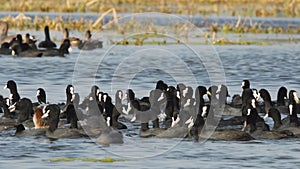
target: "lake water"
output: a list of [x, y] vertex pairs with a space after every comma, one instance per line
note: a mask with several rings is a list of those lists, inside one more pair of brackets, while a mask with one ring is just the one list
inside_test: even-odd
[[[131, 87], [136, 93], [137, 97], [142, 97], [148, 95], [149, 91], [155, 87], [156, 81], [161, 79], [171, 86], [181, 82], [193, 87], [200, 85], [209, 86], [213, 84], [223, 83], [228, 85], [230, 96], [241, 93], [241, 80], [250, 79], [251, 87], [259, 89], [264, 88], [269, 90], [273, 99], [275, 99], [277, 90], [282, 86], [299, 91], [300, 78], [299, 74], [300, 66], [298, 62], [300, 58], [299, 44], [293, 43], [281, 43], [269, 45], [252, 45], [248, 46], [230, 45], [221, 46], [178, 44], [163, 45], [125, 46], [120, 45], [112, 46], [107, 43], [107, 37], [104, 33], [101, 38], [105, 41], [104, 48], [91, 51], [80, 51], [74, 48], [72, 53], [64, 58], [59, 57], [47, 58], [14, 58], [10, 56], [0, 56], [0, 85], [4, 86], [7, 80], [12, 79], [17, 82], [20, 95], [36, 101], [35, 94], [37, 88], [42, 87], [46, 90], [48, 101], [52, 103], [64, 102], [66, 100], [65, 89], [68, 84], [73, 84], [76, 92], [80, 93], [81, 99], [88, 94], [92, 85], [97, 84], [101, 90], [109, 93], [113, 98], [117, 89], [125, 90]], [[14, 132], [10, 131], [0, 133], [0, 168], [107, 168], [240, 168], [244, 167], [259, 168], [300, 168], [300, 156], [299, 139], [277, 140], [259, 140], [243, 142], [208, 141], [199, 143], [191, 141], [176, 139], [141, 138], [133, 134], [138, 132], [136, 123], [127, 123], [129, 130], [123, 131], [124, 137], [124, 144], [105, 147], [96, 144], [90, 139], [63, 139], [52, 141], [43, 137], [14, 137], [10, 135]], [[51, 159], [60, 158], [87, 158], [102, 159], [108, 157], [121, 161], [113, 163], [87, 162], [78, 160], [70, 162], [52, 162]], [[0, 89], [0, 94], [8, 96], [8, 90]], [[42, 32], [34, 32], [37, 37], [43, 39]]]

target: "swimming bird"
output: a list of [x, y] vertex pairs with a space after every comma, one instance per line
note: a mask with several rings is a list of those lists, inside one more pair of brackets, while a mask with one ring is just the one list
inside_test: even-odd
[[[150, 107], [142, 106], [139, 104], [138, 100], [132, 100], [131, 102], [132, 106], [134, 109], [134, 119], [131, 120], [134, 121], [139, 121], [141, 122], [140, 133], [140, 137], [151, 137], [156, 136], [159, 132], [165, 130], [160, 128], [159, 129], [158, 116], [160, 114], [161, 114], [160, 106], [158, 101], [161, 96], [162, 92], [161, 90], [157, 89], [153, 90], [151, 90], [149, 96]], [[149, 128], [149, 121], [152, 121], [152, 128]]]
[[22, 123], [27, 120], [31, 117], [32, 117], [34, 113], [33, 108], [33, 106], [31, 100], [27, 98], [23, 98], [16, 102], [11, 106], [9, 108], [10, 112], [16, 112], [17, 116], [17, 123]]
[[[100, 89], [97, 85], [93, 85], [91, 88], [91, 92], [89, 93], [87, 97], [85, 97], [81, 104], [78, 106], [83, 109], [84, 109], [88, 112], [90, 116], [95, 115], [97, 116], [98, 115], [102, 114], [103, 110], [103, 109], [101, 105], [102, 104], [104, 103], [99, 103], [99, 99]], [[101, 93], [100, 99], [102, 98], [102, 94]], [[98, 107], [101, 106], [101, 108]]]
[[[197, 117], [196, 115], [195, 121], [190, 131], [191, 136], [197, 141], [199, 140], [199, 136], [201, 132], [203, 127], [204, 127], [205, 121], [204, 117], [206, 116], [207, 112], [207, 106], [202, 105], [204, 106], [201, 107], [201, 111], [197, 113]], [[204, 91], [203, 89], [205, 88], [202, 88], [203, 92]]]
[[281, 131], [286, 133], [291, 132], [294, 136], [299, 137], [300, 137], [300, 128], [292, 124], [291, 126], [289, 123], [286, 123], [284, 125], [281, 119], [281, 114], [278, 110], [274, 108], [270, 108], [268, 112], [266, 117], [271, 117], [274, 123], [273, 128], [272, 130], [277, 131]]
[[3, 98], [1, 95], [0, 99], [1, 107], [2, 105], [4, 115], [1, 117], [0, 118], [0, 131], [5, 130], [7, 130], [13, 128], [16, 124], [16, 117], [17, 119], [15, 112], [10, 112], [9, 109], [10, 103], [8, 102], [10, 102], [8, 98]]
[[[134, 100], [130, 103], [132, 103], [132, 107], [134, 107], [134, 116], [131, 122], [138, 121], [140, 121], [141, 122], [140, 127], [140, 131], [139, 133], [140, 137], [152, 137], [157, 135], [157, 134], [163, 129], [159, 128], [158, 118], [158, 115], [161, 114], [160, 109], [158, 111], [158, 107], [159, 107], [156, 103], [150, 106], [149, 108], [145, 106], [140, 106], [139, 102], [136, 100]], [[152, 128], [149, 128], [149, 121], [152, 121]]]
[[[142, 100], [135, 97], [135, 94], [132, 89], [127, 89], [125, 95], [125, 97], [127, 101], [127, 109], [124, 111], [123, 112], [128, 115], [129, 114], [133, 114], [134, 110], [135, 109], [144, 111], [149, 109], [150, 107], [149, 100], [146, 101], [146, 102]], [[136, 107], [134, 107], [132, 103], [134, 101]]]
[[103, 110], [102, 114], [105, 120], [106, 118], [106, 121], [109, 117], [110, 121], [108, 122], [110, 122], [109, 126], [112, 126], [112, 120], [111, 122], [113, 112], [114, 106], [112, 103], [112, 100], [110, 96], [106, 93], [104, 93], [103, 96]]
[[247, 109], [247, 126], [249, 126], [249, 132], [251, 133], [257, 130], [269, 131], [269, 126], [265, 123], [264, 119], [259, 116], [257, 111], [256, 108], [255, 102], [256, 102], [254, 98], [247, 100], [246, 111]]
[[17, 34], [16, 39], [17, 40], [13, 42], [11, 46], [12, 49], [18, 52], [22, 52], [27, 50], [31, 50], [32, 49], [29, 45], [29, 44], [25, 42], [26, 43], [23, 43], [23, 39], [21, 34]]
[[44, 119], [42, 118], [43, 114], [43, 109], [41, 108], [36, 108], [34, 111], [33, 120], [35, 128], [36, 129], [43, 128], [47, 128], [50, 126], [45, 125]]
[[117, 91], [115, 95], [115, 104], [116, 110], [119, 112], [123, 112], [123, 114], [126, 110], [126, 106], [122, 104], [123, 97], [123, 93], [122, 90], [117, 90]]
[[68, 107], [68, 106], [74, 104], [72, 103], [72, 99], [74, 92], [74, 86], [70, 84], [68, 85], [67, 86], [65, 91], [66, 95], [66, 102], [60, 106], [60, 107], [62, 111], [61, 115], [60, 113], [60, 118], [67, 118], [67, 123], [70, 123], [70, 118], [67, 116], [66, 111]]
[[177, 91], [175, 87], [171, 86], [169, 86], [167, 90], [167, 91], [164, 92], [166, 100], [164, 111], [165, 115], [166, 115], [164, 123], [165, 127], [166, 128], [167, 128], [171, 127], [172, 121], [172, 117], [174, 117], [176, 121], [176, 116], [179, 112], [180, 110], [180, 106], [181, 106], [179, 101], [181, 101], [181, 97], [180, 100], [177, 96]]
[[8, 118], [12, 118], [12, 114], [10, 113], [9, 109], [8, 109], [10, 105], [9, 100], [8, 98], [3, 98], [2, 94], [1, 96], [0, 94], [0, 110], [5, 114], [1, 117]]
[[248, 133], [247, 132], [235, 129], [225, 128], [219, 129], [221, 128], [216, 128], [206, 123], [205, 118], [210, 110], [205, 105], [201, 114], [198, 113], [197, 118], [195, 122], [193, 127], [190, 132], [196, 141], [206, 140], [206, 139], [210, 140], [233, 141], [245, 141], [254, 140], [254, 138]]
[[255, 108], [255, 100], [253, 99], [251, 99], [251, 103], [248, 108], [247, 111], [248, 111], [247, 118], [247, 123], [249, 127], [249, 129], [248, 131], [250, 135], [256, 139], [277, 139], [290, 138], [295, 136], [292, 133], [292, 132], [279, 131], [275, 130], [270, 131], [270, 129], [268, 125], [264, 122], [264, 119], [259, 116], [256, 109]]
[[189, 111], [192, 111], [190, 110], [189, 110], [192, 106], [194, 104], [195, 100], [193, 97], [193, 90], [191, 86], [187, 86], [182, 92], [183, 92], [182, 94], [182, 98], [180, 98], [180, 109], [183, 110], [181, 109], [185, 109]]
[[46, 104], [47, 103], [46, 100], [46, 93], [44, 89], [43, 88], [39, 88], [38, 87], [36, 96], [39, 104]]
[[83, 131], [76, 128], [58, 128], [59, 118], [60, 110], [59, 106], [54, 104], [49, 104], [51, 105], [47, 105], [44, 109], [44, 114], [42, 117], [42, 118], [46, 118], [49, 124], [49, 127], [47, 131], [46, 132], [46, 137], [50, 138], [50, 139], [69, 138], [76, 138], [87, 137], [88, 135]]
[[34, 49], [29, 46], [29, 44], [25, 43], [23, 43], [22, 36], [19, 34], [18, 34], [15, 42], [13, 42], [11, 46], [12, 52], [13, 57], [15, 55], [22, 57], [40, 57], [44, 54], [41, 51]]
[[[118, 131], [113, 129], [113, 128], [108, 125], [104, 125], [107, 124], [111, 124], [109, 122], [107, 123], [103, 123], [104, 121], [104, 119], [102, 118], [99, 119], [102, 121], [98, 121], [103, 124], [102, 126], [101, 129], [100, 135], [96, 138], [95, 142], [104, 146], [109, 146], [111, 144], [123, 144], [123, 135], [122, 133]], [[109, 119], [106, 120], [109, 121]]]
[[59, 49], [53, 48], [48, 48], [45, 50], [38, 50], [44, 54], [42, 55], [47, 57], [50, 56], [59, 56], [64, 57], [65, 55], [63, 54], [69, 54], [69, 50], [71, 43], [70, 45], [70, 41], [69, 39], [65, 39], [62, 44], [61, 44]]
[[79, 111], [83, 111], [79, 114], [88, 114], [84, 118], [80, 118], [83, 123], [81, 126], [84, 129], [85, 133], [91, 137], [96, 138], [95, 142], [102, 145], [107, 146], [111, 144], [122, 144], [123, 142], [123, 133], [119, 132], [109, 125], [112, 123], [110, 122], [111, 118], [109, 117], [108, 116], [106, 120], [102, 115], [97, 115], [91, 114], [77, 106], [75, 105], [78, 105], [78, 101], [75, 101], [76, 99], [73, 101], [78, 115]]
[[81, 50], [93, 50], [98, 48], [102, 48], [103, 46], [103, 42], [98, 40], [92, 40], [91, 38], [92, 36], [90, 30], [87, 30], [85, 36], [85, 40], [77, 47]]
[[292, 126], [299, 126], [299, 121], [297, 115], [298, 114], [300, 113], [299, 99], [297, 95], [297, 92], [294, 90], [290, 90], [289, 95], [289, 124]]
[[219, 96], [219, 98], [218, 99], [220, 103], [221, 101], [220, 105], [227, 104], [227, 97], [230, 97], [227, 86], [223, 84], [221, 84], [217, 86], [217, 90], [216, 92]]
[[122, 92], [123, 91], [119, 90], [116, 92], [115, 99], [115, 105], [113, 105], [113, 108], [111, 120], [111, 126], [117, 129], [127, 129], [127, 126], [126, 125], [122, 123], [118, 120], [121, 114], [120, 111], [121, 113], [123, 108], [122, 105], [123, 107], [121, 100], [122, 102]]
[[5, 42], [6, 43], [2, 43], [0, 49], [0, 54], [5, 55], [11, 55], [12, 53], [12, 49], [10, 47], [9, 43]]
[[4, 21], [0, 21], [0, 27], [1, 31], [0, 40], [0, 44], [2, 44], [6, 42], [7, 43], [9, 43], [12, 39], [16, 37], [16, 35], [8, 35], [8, 31], [9, 27], [8, 23]]
[[39, 43], [38, 46], [40, 48], [55, 48], [56, 46], [56, 44], [55, 43], [51, 41], [49, 30], [49, 26], [45, 26], [44, 31], [45, 36], [45, 40]]
[[26, 33], [25, 38], [25, 43], [27, 43], [31, 49], [32, 49], [36, 50], [37, 48], [36, 44], [35, 44], [37, 40], [32, 38], [31, 38], [29, 33]]
[[[237, 104], [227, 104], [225, 100], [228, 95], [227, 89], [222, 87], [220, 88], [219, 97], [219, 105], [221, 106], [218, 110], [218, 111], [222, 111], [221, 114], [222, 116], [218, 124], [218, 129], [228, 129], [226, 128], [236, 129], [240, 127], [240, 125], [242, 125], [245, 120], [245, 116], [242, 115], [242, 111], [241, 107], [235, 105]], [[224, 98], [222, 99], [220, 101], [220, 98]], [[223, 95], [222, 93], [223, 91]], [[240, 103], [239, 105], [241, 105]]]
[[[247, 107], [248, 102], [254, 98], [255, 99], [254, 93], [252, 89], [250, 87], [250, 81], [248, 80], [244, 80], [243, 79], [242, 84], [241, 86], [243, 90], [242, 93], [241, 97], [242, 99], [242, 104], [241, 108], [242, 112], [242, 116], [245, 118], [247, 117], [249, 105]], [[244, 124], [242, 131], [243, 130], [247, 127], [247, 120], [246, 121], [245, 119]], [[255, 108], [256, 110], [256, 105]]]
[[17, 85], [15, 81], [11, 80], [9, 80], [4, 87], [4, 89], [9, 89], [10, 91], [10, 95], [9, 97], [10, 101], [10, 105], [12, 105], [20, 100], [20, 96], [17, 89]]
[[69, 37], [69, 32], [68, 28], [65, 28], [63, 33], [64, 37], [65, 38], [61, 41], [63, 42], [66, 38], [67, 39], [69, 40], [72, 47], [75, 47], [80, 45], [81, 41], [79, 38], [75, 37]]
[[[79, 101], [79, 95], [78, 93], [74, 93], [73, 92], [72, 97], [70, 105], [69, 103], [64, 113], [66, 114], [67, 122], [68, 123], [70, 123], [70, 128], [78, 128], [78, 121], [77, 112], [79, 113], [77, 110], [76, 112], [75, 104], [78, 105]], [[80, 114], [81, 117], [84, 117], [82, 116], [84, 115]], [[75, 100], [78, 103], [74, 103]]]
[[157, 81], [155, 89], [158, 89], [162, 91], [166, 91], [168, 87], [168, 85], [161, 80], [160, 80], [158, 81]]
[[66, 95], [67, 97], [66, 106], [64, 110], [65, 110], [64, 112], [66, 116], [67, 122], [67, 124], [71, 124], [70, 128], [78, 128], [77, 124], [78, 118], [76, 114], [75, 108], [73, 102], [75, 95], [74, 91], [74, 87], [72, 85], [68, 85], [66, 89]]
[[208, 94], [207, 93], [207, 90], [205, 86], [198, 86], [195, 91], [195, 95], [196, 107], [196, 112], [198, 113], [202, 113], [202, 109], [205, 104], [204, 95]]
[[277, 106], [286, 106], [287, 104], [285, 99], [287, 99], [287, 88], [283, 86], [279, 88], [277, 95]]
[[65, 94], [66, 92], [66, 99], [67, 97], [66, 101], [66, 105], [67, 105], [72, 103], [71, 99], [72, 101], [72, 97], [74, 93], [74, 86], [70, 84], [68, 85], [67, 86], [65, 92], [66, 90]]
[[277, 110], [283, 114], [289, 114], [288, 106], [283, 106], [285, 105], [279, 106], [274, 106], [276, 105], [272, 102], [271, 97], [269, 93], [266, 89], [263, 89], [259, 90], [259, 97], [256, 99], [259, 99], [261, 97], [264, 101], [264, 111], [267, 115], [270, 108], [274, 108], [279, 109]]

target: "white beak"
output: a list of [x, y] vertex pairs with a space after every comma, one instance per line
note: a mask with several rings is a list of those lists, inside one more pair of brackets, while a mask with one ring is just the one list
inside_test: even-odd
[[159, 97], [157, 101], [159, 102], [164, 99], [164, 93], [162, 93], [160, 97]]
[[8, 108], [10, 112], [14, 112], [16, 109], [15, 103], [14, 105], [13, 105]]
[[205, 106], [202, 108], [202, 112], [201, 116], [204, 117], [206, 115], [207, 111], [207, 106]]
[[133, 122], [136, 120], [136, 115], [135, 113], [133, 117], [130, 121]]
[[38, 90], [37, 89], [36, 97], [38, 97], [40, 95], [40, 91]]
[[68, 49], [69, 54], [70, 53], [72, 52], [72, 48], [70, 46]]
[[16, 55], [16, 52], [13, 50], [12, 49], [11, 55], [14, 56]]
[[110, 117], [107, 117], [107, 121], [106, 122], [108, 127], [110, 127]]
[[42, 118], [45, 118], [49, 116], [50, 110], [49, 110], [44, 114], [43, 114]]
[[72, 94], [71, 102], [73, 102], [75, 99], [75, 94]]
[[70, 87], [70, 92], [73, 96], [74, 92], [74, 88], [72, 87]]
[[251, 114], [251, 109], [248, 109], [247, 117], [248, 116]]
[[291, 105], [293, 104], [289, 105], [289, 110], [291, 116], [292, 114], [293, 105]]
[[179, 116], [178, 115], [176, 120], [175, 121], [173, 116], [172, 118], [172, 122], [171, 127], [173, 127], [177, 124], [178, 124], [180, 120]]
[[263, 117], [265, 121], [266, 118], [268, 118], [268, 114], [267, 114]]

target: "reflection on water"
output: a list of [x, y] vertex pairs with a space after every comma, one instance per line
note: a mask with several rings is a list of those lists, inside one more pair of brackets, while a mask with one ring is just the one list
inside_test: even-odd
[[[2, 133], [0, 137], [0, 167], [37, 168], [51, 168], [55, 167], [64, 168], [93, 168], [100, 166], [118, 168], [127, 168], [135, 166], [144, 166], [144, 168], [199, 168], [217, 168], [221, 165], [226, 168], [259, 167], [295, 168], [300, 166], [299, 161], [299, 148], [300, 141], [296, 139], [272, 141], [266, 140], [243, 142], [236, 142], [208, 141], [202, 144], [174, 139], [158, 139], [152, 138], [146, 139], [133, 135], [126, 135], [128, 131], [124, 131], [124, 144], [104, 147], [94, 144], [92, 140], [86, 139], [64, 139], [53, 141], [40, 137], [35, 138], [29, 137], [11, 137], [9, 133]], [[65, 102], [65, 87], [72, 82], [75, 87], [75, 92], [79, 92], [82, 97], [86, 96], [93, 84], [97, 84], [101, 90], [113, 95], [117, 88], [124, 90], [129, 87], [136, 91], [137, 97], [148, 95], [149, 91], [154, 88], [157, 80], [161, 79], [170, 85], [182, 82], [193, 87], [197, 85], [211, 85], [207, 69], [213, 69], [214, 64], [203, 64], [202, 60], [182, 45], [149, 45], [145, 46], [117, 46], [107, 53], [108, 45], [103, 49], [81, 52], [76, 49], [65, 58], [56, 57], [50, 58], [15, 58], [4, 56], [0, 58], [0, 85], [4, 86], [7, 80], [14, 79], [17, 83], [21, 97], [28, 97], [36, 102], [35, 93], [37, 88], [42, 87], [46, 90], [49, 103]], [[204, 52], [217, 52], [221, 60], [230, 95], [241, 94], [241, 80], [250, 79], [252, 88], [268, 88], [274, 100], [279, 86], [285, 86], [289, 89], [299, 90], [300, 79], [298, 75], [300, 54], [297, 44], [287, 44], [283, 45], [259, 46], [221, 46], [191, 45], [191, 47]], [[127, 159], [127, 160], [108, 164], [77, 161], [53, 163], [49, 159], [58, 157], [99, 158], [109, 157]], [[0, 89], [0, 93], [8, 97], [8, 91]]]

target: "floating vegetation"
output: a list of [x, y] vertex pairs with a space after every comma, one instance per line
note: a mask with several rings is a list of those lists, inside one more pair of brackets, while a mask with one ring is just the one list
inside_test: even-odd
[[[166, 28], [173, 31], [176, 36], [188, 37], [189, 31], [194, 29], [195, 25], [183, 23], [178, 22], [172, 25], [165, 26], [161, 26], [153, 24], [151, 20], [146, 20], [144, 24], [141, 24], [138, 20], [132, 19], [125, 23], [118, 23], [118, 17], [115, 9], [110, 9], [98, 17], [98, 19], [94, 20], [90, 18], [84, 18], [83, 16], [79, 18], [68, 18], [64, 16], [58, 16], [54, 18], [50, 18], [49, 16], [35, 16], [32, 18], [27, 16], [22, 13], [15, 17], [13, 17], [10, 15], [0, 18], [0, 20], [5, 21], [9, 24], [10, 29], [25, 30], [32, 29], [38, 31], [43, 30], [47, 24], [51, 30], [60, 31], [64, 30], [64, 28], [68, 28], [70, 30], [75, 30], [79, 32], [84, 32], [89, 29], [97, 32], [105, 30], [112, 31], [116, 32], [120, 34], [125, 34], [133, 32], [152, 32], [158, 35], [162, 35], [166, 34]], [[235, 22], [230, 21], [227, 23], [218, 24], [220, 23], [211, 23], [204, 18], [203, 18], [201, 22], [205, 22], [205, 27], [209, 28], [204, 31], [216, 34], [221, 32], [222, 33], [236, 33], [241, 34], [245, 33], [260, 34], [300, 34], [300, 26], [294, 25], [294, 23], [292, 27], [290, 23], [286, 23], [282, 25], [278, 25], [276, 26], [268, 24], [269, 25], [264, 24], [264, 21], [254, 21], [249, 17], [242, 18], [238, 16], [238, 20]], [[113, 16], [104, 26], [102, 22], [107, 14], [112, 13]], [[111, 17], [105, 18], [107, 19]]]
[[115, 162], [128, 161], [125, 159], [115, 159], [107, 157], [107, 158], [100, 159], [92, 158], [53, 158], [48, 161], [53, 162], [71, 162], [75, 161], [90, 162], [95, 162], [110, 163]]
[[[192, 41], [194, 42], [182, 42], [178, 40], [179, 41], [173, 42], [168, 42], [165, 40], [160, 40], [142, 41], [142, 42], [138, 40], [129, 40], [125, 39], [121, 41], [113, 41], [109, 42], [112, 44], [119, 45], [134, 45], [138, 46], [147, 45], [167, 45], [178, 44], [197, 45], [205, 45], [209, 44], [214, 45], [266, 45], [270, 44], [270, 42], [264, 41], [235, 41], [225, 40], [221, 38], [219, 40], [211, 42], [208, 41], [204, 42], [198, 42]], [[285, 42], [287, 42], [286, 40]]]

